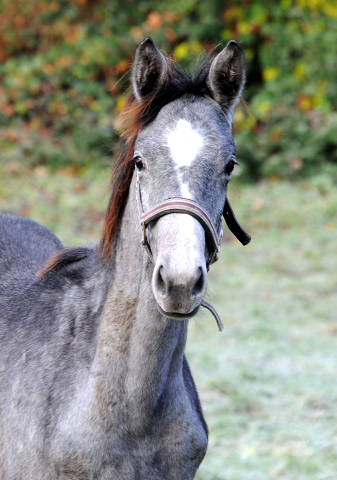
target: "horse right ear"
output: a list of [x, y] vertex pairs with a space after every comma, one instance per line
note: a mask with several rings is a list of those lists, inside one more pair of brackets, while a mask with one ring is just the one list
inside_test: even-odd
[[151, 38], [146, 38], [139, 46], [136, 51], [132, 71], [132, 79], [133, 91], [136, 99], [140, 101], [145, 96], [162, 86], [167, 76], [167, 64], [165, 58], [157, 48]]
[[245, 60], [243, 50], [237, 41], [231, 40], [223, 50], [212, 61], [207, 81], [208, 86], [213, 97], [219, 104], [226, 113], [231, 122], [234, 109], [240, 99], [245, 80]]

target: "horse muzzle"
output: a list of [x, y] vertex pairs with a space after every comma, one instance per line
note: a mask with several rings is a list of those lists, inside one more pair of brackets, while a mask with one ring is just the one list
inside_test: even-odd
[[157, 259], [152, 278], [152, 288], [160, 313], [169, 318], [180, 319], [187, 319], [192, 317], [198, 312], [200, 304], [206, 292], [207, 286], [207, 272], [205, 262], [183, 262], [185, 265], [173, 261], [172, 257], [163, 256]]

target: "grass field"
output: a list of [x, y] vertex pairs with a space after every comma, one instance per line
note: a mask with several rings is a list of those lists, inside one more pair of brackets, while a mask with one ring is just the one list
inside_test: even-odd
[[[243, 247], [227, 232], [219, 261], [211, 268], [208, 297], [221, 315], [225, 328], [220, 334], [211, 315], [205, 311], [192, 320], [189, 332], [187, 355], [197, 384], [210, 432], [209, 450], [197, 476], [198, 480], [333, 480], [337, 479], [337, 217], [337, 192], [327, 175], [294, 184], [283, 181], [264, 182], [253, 186], [244, 186], [234, 182], [230, 187], [229, 198], [242, 224], [253, 236], [250, 246]], [[70, 169], [51, 173], [42, 166], [25, 173], [15, 164], [0, 173], [0, 211], [28, 216], [50, 228], [67, 245], [98, 239], [107, 200], [107, 171], [87, 171], [81, 174]]]

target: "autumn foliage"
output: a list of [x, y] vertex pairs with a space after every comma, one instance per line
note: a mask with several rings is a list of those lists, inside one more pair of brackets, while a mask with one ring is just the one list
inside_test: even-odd
[[337, 7], [334, 0], [229, 0], [225, 2], [218, 0], [159, 1], [149, 0], [43, 0], [3, 0], [0, 6], [0, 127], [1, 167], [6, 169], [45, 164], [55, 167], [67, 165], [83, 166], [109, 164], [113, 156], [118, 130], [116, 119], [124, 103], [129, 83], [128, 74], [135, 48], [144, 37], [151, 36], [163, 51], [173, 55], [185, 68], [194, 68], [196, 57], [200, 61], [205, 53], [235, 37], [241, 42], [247, 57], [247, 85], [245, 98], [253, 115], [248, 115], [242, 107], [237, 109], [234, 120], [239, 155], [245, 168], [242, 175], [251, 178], [280, 176], [293, 177], [307, 175], [324, 169], [336, 178], [337, 150], [337, 97], [335, 85], [337, 58], [335, 51], [337, 24]]

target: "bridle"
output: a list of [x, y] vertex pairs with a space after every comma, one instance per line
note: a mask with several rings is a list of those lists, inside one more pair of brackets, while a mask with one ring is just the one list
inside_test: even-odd
[[[196, 218], [203, 227], [205, 231], [206, 241], [208, 247], [209, 255], [206, 265], [208, 271], [211, 264], [215, 263], [218, 259], [218, 253], [220, 252], [223, 233], [221, 220], [219, 227], [216, 229], [205, 210], [194, 201], [189, 199], [177, 197], [168, 199], [156, 205], [145, 213], [143, 210], [140, 191], [139, 174], [139, 170], [135, 166], [136, 176], [136, 196], [138, 213], [143, 233], [142, 244], [153, 264], [154, 261], [150, 245], [147, 238], [146, 229], [151, 222], [163, 216], [173, 213], [183, 213], [188, 214]], [[237, 238], [243, 245], [247, 245], [251, 240], [251, 236], [241, 227], [226, 196], [223, 212], [223, 216], [228, 227]], [[201, 305], [208, 309], [214, 316], [221, 332], [223, 329], [223, 325], [219, 316], [215, 309], [207, 302], [202, 299]]]

